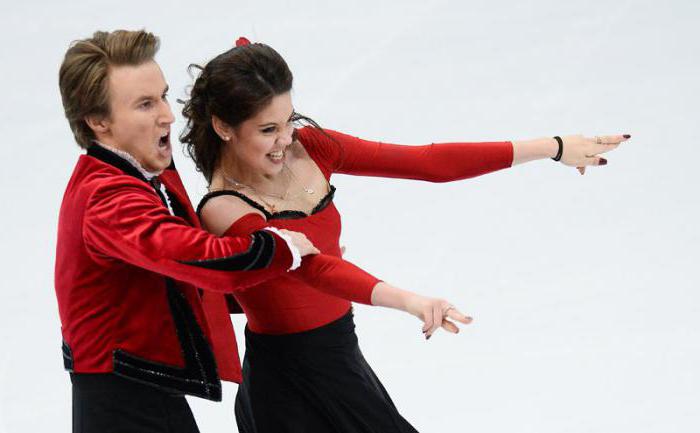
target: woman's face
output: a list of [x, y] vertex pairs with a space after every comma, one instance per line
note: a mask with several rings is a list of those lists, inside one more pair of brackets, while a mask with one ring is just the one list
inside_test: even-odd
[[254, 116], [246, 120], [233, 130], [232, 138], [228, 142], [224, 158], [233, 158], [233, 161], [224, 161], [224, 166], [230, 166], [232, 162], [238, 168], [258, 174], [273, 176], [280, 172], [287, 157], [286, 150], [293, 141], [292, 137], [294, 128], [292, 123], [293, 109], [290, 92], [274, 96], [270, 103]]

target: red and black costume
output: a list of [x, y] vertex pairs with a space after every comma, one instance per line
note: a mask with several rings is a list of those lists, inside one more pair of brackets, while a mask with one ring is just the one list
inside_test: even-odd
[[[340, 214], [332, 202], [336, 189], [330, 183], [331, 173], [413, 179], [435, 182], [445, 182], [468, 178], [509, 167], [513, 160], [512, 142], [450, 143], [409, 146], [364, 140], [334, 131], [306, 127], [296, 131], [296, 136], [330, 184], [329, 190], [310, 214], [288, 210], [272, 213], [248, 197], [236, 191], [216, 191], [205, 196], [198, 206], [199, 212], [209, 199], [221, 195], [235, 195], [264, 214], [265, 218], [256, 213], [246, 214], [231, 225], [224, 235], [238, 236], [254, 232], [267, 225], [302, 232], [323, 254], [304, 261], [299, 269], [259, 284], [254, 289], [239, 291], [233, 295], [247, 317], [246, 338], [247, 352], [243, 367], [243, 382], [239, 388], [236, 403], [237, 422], [241, 432], [308, 431], [415, 431], [398, 413], [383, 387], [359, 352], [350, 311], [351, 301], [369, 304], [372, 289], [379, 280], [346, 262], [319, 263], [329, 256], [340, 257], [339, 239], [341, 228]], [[236, 349], [228, 338], [215, 347], [218, 357]], [[322, 279], [314, 278], [319, 269], [332, 268]], [[218, 330], [231, 324], [219, 323]], [[207, 292], [206, 297], [223, 296]], [[235, 312], [237, 306], [234, 302], [230, 311]]]
[[262, 229], [239, 237], [220, 238], [199, 230], [199, 224], [174, 165], [150, 181], [132, 164], [117, 154], [94, 143], [79, 159], [65, 192], [59, 218], [55, 275], [55, 285], [62, 328], [64, 366], [75, 375], [93, 373], [110, 373], [172, 393], [189, 394], [212, 400], [221, 400], [221, 386], [216, 364], [210, 346], [210, 335], [197, 287], [227, 293], [258, 284], [271, 277], [284, 274], [292, 265], [293, 257], [285, 241], [273, 232]]

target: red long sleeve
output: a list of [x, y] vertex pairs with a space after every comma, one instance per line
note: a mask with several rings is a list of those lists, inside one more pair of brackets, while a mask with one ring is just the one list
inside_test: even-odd
[[[371, 304], [372, 289], [380, 280], [351, 263], [338, 257], [325, 254], [316, 254], [303, 257], [301, 266], [288, 274], [294, 277], [322, 292], [351, 301], [366, 304]], [[231, 225], [224, 234], [224, 236], [240, 236], [263, 229], [269, 224], [263, 217], [256, 213], [250, 213], [245, 215]]]
[[119, 182], [111, 181], [97, 187], [87, 204], [82, 227], [85, 244], [95, 260], [118, 260], [210, 290], [230, 292], [252, 286], [285, 273], [291, 265], [291, 255], [284, 240], [271, 232], [250, 233], [238, 237], [220, 238], [188, 225], [178, 217], [171, 216], [147, 184], [123, 175]]
[[316, 153], [316, 161], [322, 164], [327, 176], [333, 172], [356, 175], [412, 179], [434, 182], [446, 182], [474, 177], [512, 166], [513, 148], [511, 142], [436, 143], [416, 146], [395, 144], [366, 140], [332, 130], [324, 129], [325, 133], [313, 127], [305, 127], [296, 131], [299, 138], [310, 152]]

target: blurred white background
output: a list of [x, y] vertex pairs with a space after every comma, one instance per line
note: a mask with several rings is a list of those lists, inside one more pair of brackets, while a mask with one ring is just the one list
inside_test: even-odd
[[[485, 1], [407, 0], [399, 2], [241, 1], [152, 2], [125, 0], [114, 2], [15, 2], [1, 6], [3, 101], [0, 107], [2, 150], [2, 297], [0, 303], [0, 432], [71, 431], [70, 382], [62, 368], [60, 327], [53, 286], [56, 223], [62, 194], [79, 152], [63, 115], [57, 83], [57, 69], [70, 42], [99, 30], [146, 28], [161, 37], [160, 63], [171, 86], [171, 100], [178, 119], [172, 130], [178, 135], [184, 125], [175, 99], [185, 97], [188, 63], [201, 63], [230, 47], [239, 35], [270, 44], [285, 57], [295, 75], [294, 106], [326, 127], [366, 138], [407, 144], [521, 139], [555, 135], [631, 133], [632, 139], [608, 156], [609, 166], [589, 169], [586, 176], [546, 159], [475, 179], [446, 184], [335, 176], [336, 203], [344, 218], [343, 242], [348, 259], [400, 287], [445, 297], [476, 319], [457, 336], [439, 333], [426, 343], [417, 320], [399, 312], [357, 305], [356, 322], [362, 350], [403, 414], [420, 432], [457, 431], [540, 433], [664, 433], [700, 431], [700, 310], [698, 157], [700, 62], [698, 55], [700, 4], [692, 1]], [[202, 432], [236, 431], [233, 408], [236, 385], [226, 385], [223, 404], [189, 399]], [[207, 185], [177, 144], [176, 161], [194, 204], [204, 194]], [[234, 320], [241, 341], [244, 318]]]

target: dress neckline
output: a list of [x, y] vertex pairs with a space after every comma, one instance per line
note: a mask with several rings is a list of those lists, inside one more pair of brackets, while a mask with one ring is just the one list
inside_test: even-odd
[[208, 200], [223, 195], [231, 195], [239, 198], [254, 208], [262, 212], [265, 216], [267, 220], [276, 219], [299, 219], [308, 217], [321, 211], [327, 207], [332, 201], [334, 197], [336, 189], [332, 184], [328, 183], [329, 187], [329, 191], [324, 196], [309, 213], [299, 210], [284, 210], [276, 212], [269, 212], [263, 205], [244, 194], [238, 191], [232, 190], [218, 190], [207, 193], [200, 201], [197, 208], [197, 214], [200, 215], [202, 209]]

